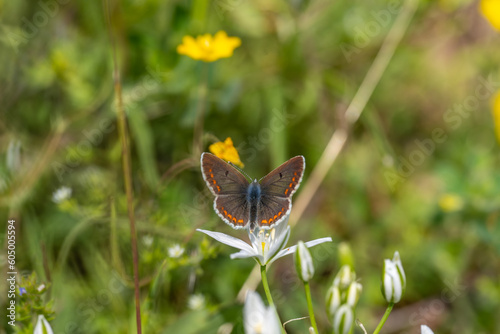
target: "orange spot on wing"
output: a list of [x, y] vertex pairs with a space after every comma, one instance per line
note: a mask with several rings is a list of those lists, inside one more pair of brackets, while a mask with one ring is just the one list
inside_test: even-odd
[[217, 186], [218, 193], [219, 192], [221, 191], [220, 186]]
[[283, 211], [283, 210], [278, 213], [278, 217], [280, 217], [282, 215], [282, 211]]
[[[293, 176], [292, 181], [295, 182], [295, 177], [294, 178]], [[211, 173], [212, 177], [214, 176], [212, 175]]]
[[285, 191], [285, 194], [286, 196], [289, 190], [288, 187]]
[[236, 224], [236, 220], [237, 221], [235, 217], [232, 219]]
[[232, 215], [230, 214], [226, 215], [231, 219], [232, 219]]
[[291, 189], [293, 185], [293, 183], [290, 183], [289, 186]]
[[243, 221], [244, 220], [240, 219], [239, 218], [238, 223], [243, 223]]
[[214, 185], [217, 183], [215, 180], [212, 180]]
[[275, 219], [279, 216], [278, 215], [274, 215], [274, 220], [277, 220]]
[[262, 220], [261, 222], [262, 224], [267, 225], [268, 224], [267, 220]]
[[213, 173], [210, 174], [211, 178], [215, 178], [214, 177]]
[[228, 215], [226, 210], [224, 210], [224, 214], [227, 216]]

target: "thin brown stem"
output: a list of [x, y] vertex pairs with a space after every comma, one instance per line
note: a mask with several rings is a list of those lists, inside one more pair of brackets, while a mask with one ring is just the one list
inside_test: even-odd
[[122, 162], [127, 202], [128, 215], [130, 224], [131, 243], [132, 249], [135, 300], [137, 332], [138, 334], [142, 333], [140, 302], [140, 294], [138, 262], [137, 238], [133, 200], [130, 148], [127, 122], [123, 103], [121, 85], [120, 73], [118, 65], [116, 45], [113, 32], [113, 28], [111, 20], [111, 12], [109, 2], [105, 0], [104, 3], [110, 38], [110, 42], [112, 47], [113, 69], [113, 73], [114, 87], [118, 120], [118, 126], [122, 150]]

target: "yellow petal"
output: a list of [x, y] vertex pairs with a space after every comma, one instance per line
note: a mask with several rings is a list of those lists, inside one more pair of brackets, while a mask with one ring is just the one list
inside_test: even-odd
[[215, 35], [214, 42], [214, 48], [216, 53], [219, 58], [224, 58], [231, 57], [233, 53], [234, 49], [241, 45], [241, 40], [237, 37], [228, 37], [224, 31], [220, 31]]
[[462, 199], [460, 196], [453, 194], [444, 194], [439, 200], [439, 205], [444, 212], [452, 212], [457, 211], [462, 209], [464, 204]]
[[224, 142], [217, 142], [209, 146], [209, 151], [218, 157], [226, 161], [228, 161], [242, 168], [245, 166], [241, 161], [238, 153], [236, 149], [233, 144], [232, 140], [229, 136]]
[[493, 103], [493, 109], [492, 109], [494, 124], [495, 131], [499, 145], [500, 143], [500, 91], [499, 91], [494, 98]]
[[203, 51], [199, 46], [197, 42], [193, 37], [189, 36], [185, 36], [183, 39], [183, 43], [177, 47], [177, 52], [180, 54], [186, 55], [192, 58], [197, 60], [202, 59], [203, 55]]
[[228, 37], [225, 31], [220, 31], [214, 36], [207, 34], [197, 36], [196, 39], [190, 36], [185, 36], [183, 39], [183, 43], [177, 47], [177, 52], [180, 54], [186, 55], [194, 59], [209, 62], [215, 61], [221, 58], [231, 57], [235, 48], [241, 45], [241, 40], [236, 37]]
[[482, 14], [490, 23], [495, 29], [500, 30], [500, 0], [482, 0], [480, 3], [480, 10]]

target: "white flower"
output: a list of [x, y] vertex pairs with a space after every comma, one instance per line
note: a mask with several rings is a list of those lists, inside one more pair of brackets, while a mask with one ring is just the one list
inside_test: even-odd
[[34, 330], [33, 334], [54, 334], [54, 333], [49, 323], [45, 318], [43, 315], [39, 315], [38, 318], [38, 320], [34, 329]]
[[308, 282], [312, 278], [314, 274], [314, 267], [311, 255], [308, 249], [302, 241], [299, 241], [297, 245], [297, 251], [295, 254], [295, 262], [296, 270], [298, 274], [300, 279], [304, 282]]
[[406, 287], [406, 279], [403, 267], [398, 252], [396, 251], [392, 260], [386, 259], [384, 261], [384, 265], [382, 283], [382, 293], [387, 302], [392, 303], [396, 303], [400, 301]]
[[432, 330], [429, 327], [425, 325], [421, 325], [421, 334], [434, 334]]
[[[276, 260], [286, 255], [295, 253], [297, 246], [292, 246], [284, 249], [290, 235], [290, 228], [288, 225], [288, 217], [283, 222], [270, 229], [256, 228], [253, 230], [248, 230], [251, 245], [241, 240], [223, 233], [199, 229], [197, 231], [204, 233], [222, 243], [238, 249], [241, 251], [230, 255], [231, 259], [240, 258], [254, 258], [261, 266], [270, 264]], [[325, 242], [331, 242], [332, 238], [328, 237], [314, 240], [304, 243], [308, 248]]]
[[185, 250], [182, 246], [178, 244], [174, 244], [173, 246], [168, 248], [168, 251], [169, 257], [174, 258], [178, 258], [183, 255], [183, 254]]
[[52, 201], [58, 204], [70, 198], [72, 193], [72, 189], [68, 187], [64, 186], [62, 187], [61, 187], [54, 192], [52, 196]]
[[45, 284], [41, 284], [41, 285], [37, 287], [37, 289], [40, 293], [41, 292], [45, 289]]
[[272, 306], [266, 307], [258, 294], [253, 291], [248, 291], [243, 312], [245, 334], [279, 334], [281, 333], [279, 320], [278, 320], [276, 312]]
[[188, 308], [192, 310], [199, 310], [205, 307], [205, 297], [201, 294], [193, 294], [195, 295], [191, 295], [188, 300]]
[[333, 321], [333, 332], [336, 334], [345, 334], [349, 333], [351, 329], [353, 324], [354, 316], [352, 308], [346, 304], [342, 304], [339, 308], [335, 314]]
[[6, 157], [6, 163], [7, 167], [11, 172], [15, 172], [18, 171], [21, 165], [21, 158], [20, 154], [21, 144], [19, 140], [11, 140], [9, 143], [7, 150]]
[[142, 238], [142, 240], [145, 246], [149, 248], [152, 244], [154, 240], [154, 238], [152, 236], [148, 235], [144, 235]]

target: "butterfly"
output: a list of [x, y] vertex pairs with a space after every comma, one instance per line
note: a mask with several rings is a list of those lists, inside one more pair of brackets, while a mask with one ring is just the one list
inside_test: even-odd
[[292, 206], [291, 198], [301, 183], [305, 167], [305, 157], [297, 156], [290, 159], [258, 181], [255, 179], [251, 182], [238, 170], [230, 164], [210, 153], [202, 153], [201, 158], [201, 169], [203, 177], [208, 187], [215, 196], [213, 208], [223, 221], [235, 229], [249, 228], [253, 230], [257, 225], [261, 228], [269, 229], [283, 221], [289, 215]]

